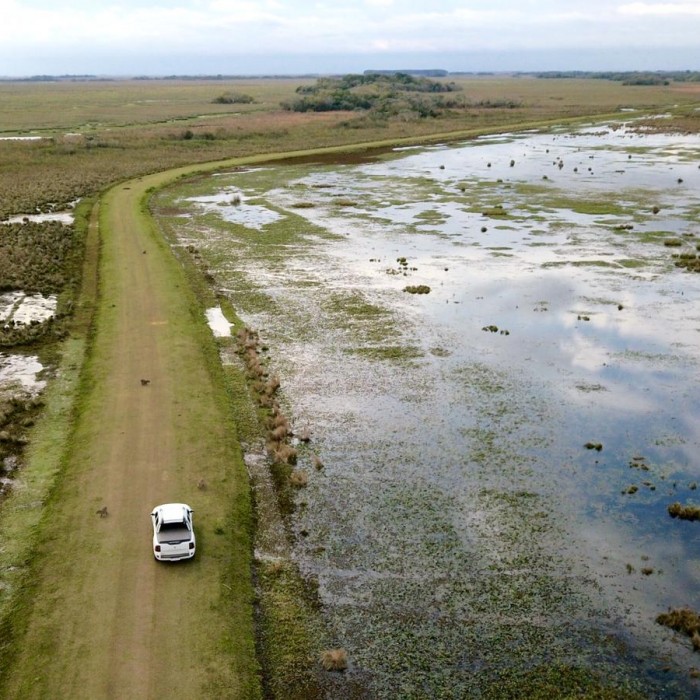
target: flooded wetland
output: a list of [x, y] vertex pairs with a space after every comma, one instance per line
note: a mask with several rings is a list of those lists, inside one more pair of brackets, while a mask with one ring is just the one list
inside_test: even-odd
[[517, 697], [517, 689], [537, 677], [538, 688], [586, 687], [592, 676], [604, 678], [620, 697], [700, 697], [692, 640], [655, 622], [668, 608], [700, 609], [700, 524], [668, 516], [670, 504], [700, 505], [700, 396], [700, 276], [690, 269], [700, 250], [700, 144], [696, 138], [613, 125], [493, 136], [451, 145], [395, 150], [363, 163], [287, 163], [184, 180], [155, 197], [153, 208], [177, 247], [191, 254], [248, 327], [257, 331], [266, 349], [266, 371], [280, 381], [279, 400], [292, 422], [300, 481], [287, 519], [293, 559], [305, 578], [315, 582], [329, 645], [347, 650], [348, 668], [342, 676], [329, 674], [335, 697], [410, 698]]

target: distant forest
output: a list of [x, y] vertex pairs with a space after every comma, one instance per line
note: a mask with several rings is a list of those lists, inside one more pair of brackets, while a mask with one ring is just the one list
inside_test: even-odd
[[574, 78], [595, 79], [600, 79], [620, 82], [624, 85], [668, 85], [672, 82], [700, 82], [700, 71], [639, 71], [617, 72], [554, 71], [535, 73], [535, 77], [547, 79], [551, 78], [570, 79]]
[[[334, 88], [350, 89], [362, 84], [381, 84], [383, 79], [397, 89], [420, 92], [448, 92], [455, 87], [453, 83], [439, 83], [428, 78], [443, 78], [451, 76], [477, 76], [481, 77], [530, 76], [545, 79], [600, 79], [620, 82], [626, 85], [667, 85], [673, 82], [700, 82], [700, 71], [581, 71], [577, 70], [529, 72], [523, 71], [449, 71], [441, 69], [412, 69], [403, 71], [393, 70], [368, 70], [361, 74], [351, 74], [344, 77], [334, 76], [323, 77], [318, 74], [300, 74], [296, 75], [278, 74], [265, 75], [249, 74], [179, 74], [156, 76], [132, 76], [132, 80], [174, 80], [195, 81], [200, 80], [223, 81], [252, 78], [286, 79], [293, 78], [317, 78], [320, 84], [309, 90], [308, 94]], [[0, 77], [0, 82], [69, 82], [117, 80], [114, 76], [102, 76], [91, 74], [65, 74], [61, 75], [35, 75], [23, 77]], [[453, 87], [445, 89], [445, 84]], [[130, 79], [125, 76], [121, 79]]]

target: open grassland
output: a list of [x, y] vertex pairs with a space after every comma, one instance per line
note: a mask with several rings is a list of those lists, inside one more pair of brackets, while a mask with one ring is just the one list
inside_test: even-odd
[[[403, 139], [421, 139], [498, 129], [514, 129], [538, 122], [620, 112], [621, 108], [657, 111], [675, 104], [686, 129], [697, 129], [697, 117], [690, 107], [700, 96], [687, 86], [626, 86], [603, 80], [548, 80], [500, 77], [496, 78], [456, 78], [469, 107], [446, 111], [440, 117], [418, 118], [409, 114], [383, 122], [352, 112], [296, 113], [283, 110], [280, 105], [294, 97], [296, 86], [312, 82], [302, 79], [166, 81], [111, 81], [40, 83], [0, 83], [0, 136], [29, 135], [46, 137], [37, 141], [0, 141], [0, 216], [50, 209], [95, 192], [113, 182], [186, 164], [259, 154], [292, 151], [308, 148], [382, 141], [390, 143]], [[225, 93], [246, 94], [254, 100], [247, 104], [219, 104], [214, 101]]]

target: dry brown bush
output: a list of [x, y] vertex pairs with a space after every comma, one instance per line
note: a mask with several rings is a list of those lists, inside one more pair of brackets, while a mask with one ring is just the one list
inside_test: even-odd
[[341, 648], [336, 648], [322, 651], [320, 657], [321, 664], [325, 670], [330, 671], [341, 672], [347, 669], [348, 665], [348, 659], [347, 652]]

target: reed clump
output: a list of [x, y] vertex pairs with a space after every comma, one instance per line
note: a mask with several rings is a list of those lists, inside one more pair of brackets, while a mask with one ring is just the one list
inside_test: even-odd
[[667, 509], [670, 516], [675, 519], [693, 521], [700, 520], [700, 507], [693, 505], [682, 505], [678, 502], [674, 502], [673, 504], [669, 505]]
[[320, 658], [321, 664], [326, 671], [342, 672], [346, 670], [348, 666], [348, 656], [346, 650], [341, 648], [337, 648], [322, 651]]
[[666, 613], [659, 614], [656, 619], [657, 623], [684, 634], [690, 638], [695, 651], [700, 650], [700, 615], [689, 608], [681, 608], [677, 609], [671, 609]]

